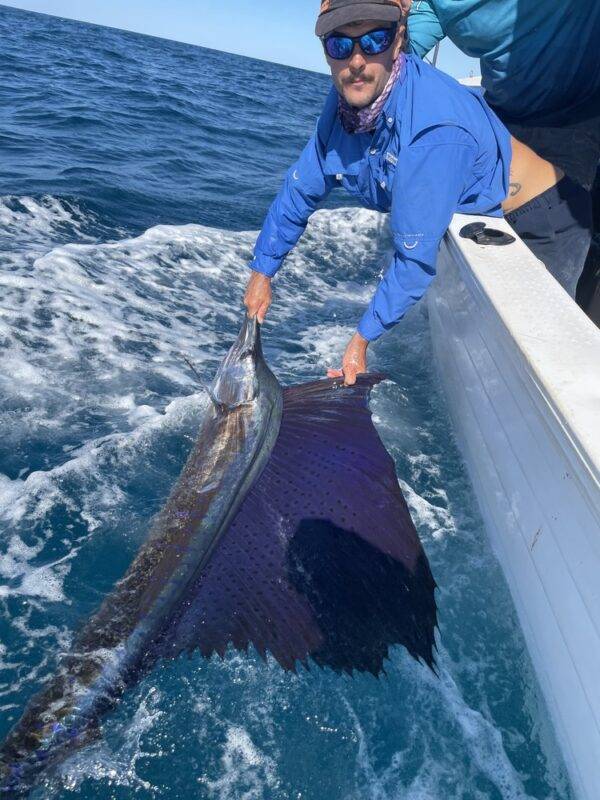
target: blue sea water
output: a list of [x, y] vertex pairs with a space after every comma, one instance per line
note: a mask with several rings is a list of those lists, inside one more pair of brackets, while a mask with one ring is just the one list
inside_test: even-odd
[[[309, 136], [329, 81], [320, 75], [212, 51], [0, 7], [0, 541], [0, 738], [6, 734], [74, 634], [128, 566], [185, 461], [207, 401], [182, 356], [189, 356], [207, 382], [238, 329], [247, 261], [264, 214], [285, 170]], [[198, 656], [160, 665], [104, 721], [102, 739], [66, 763], [59, 775], [33, 792], [38, 798], [194, 798], [226, 800], [570, 800], [570, 791], [505, 582], [490, 550], [435, 373], [426, 318], [418, 308], [373, 350], [371, 365], [391, 376], [373, 395], [372, 407], [440, 586], [440, 678], [394, 649], [384, 679], [341, 677], [319, 669], [292, 675], [250, 653], [205, 662]], [[317, 377], [338, 360], [390, 252], [385, 218], [353, 207], [341, 194], [316, 215], [276, 283], [275, 302], [265, 332], [267, 356], [284, 383]]]

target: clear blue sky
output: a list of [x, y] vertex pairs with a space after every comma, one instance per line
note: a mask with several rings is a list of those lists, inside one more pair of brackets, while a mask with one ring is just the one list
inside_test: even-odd
[[[321, 47], [313, 32], [319, 0], [212, 0], [3, 0], [3, 5], [65, 17], [149, 34], [308, 69], [325, 71]], [[478, 62], [463, 55], [447, 41], [442, 47], [438, 66], [456, 77], [462, 77], [478, 71]]]

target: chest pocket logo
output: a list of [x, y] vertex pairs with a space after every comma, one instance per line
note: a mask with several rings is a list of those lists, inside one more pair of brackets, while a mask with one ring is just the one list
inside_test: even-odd
[[393, 186], [398, 158], [393, 152], [389, 151], [384, 154], [383, 160], [382, 169], [385, 180], [381, 184], [386, 190], [391, 191]]

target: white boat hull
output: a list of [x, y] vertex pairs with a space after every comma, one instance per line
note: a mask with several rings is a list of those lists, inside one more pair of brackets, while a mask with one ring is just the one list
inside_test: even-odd
[[[441, 247], [438, 275], [429, 293], [429, 314], [435, 353], [459, 444], [465, 458], [492, 544], [506, 577], [578, 800], [600, 799], [600, 333], [520, 240], [505, 247], [479, 245], [458, 235], [462, 227], [476, 218], [456, 216]], [[480, 219], [495, 228], [511, 231], [503, 220]]]

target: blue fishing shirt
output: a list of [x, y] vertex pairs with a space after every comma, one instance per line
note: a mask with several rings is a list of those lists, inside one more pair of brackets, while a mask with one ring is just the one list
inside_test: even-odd
[[482, 81], [488, 102], [502, 111], [502, 118], [514, 122], [527, 122], [551, 125], [562, 125], [574, 123], [580, 115], [600, 114], [600, 0], [431, 0], [413, 0], [408, 22], [410, 43], [414, 53], [422, 57], [439, 41], [447, 35], [464, 53], [481, 60]]
[[434, 276], [439, 244], [455, 212], [501, 216], [501, 204], [508, 194], [511, 153], [510, 136], [477, 91], [472, 91], [413, 56], [408, 56], [403, 73], [386, 103], [373, 134], [348, 134], [343, 128], [337, 111], [339, 94], [333, 86], [313, 135], [297, 162], [289, 169], [283, 185], [269, 211], [256, 244], [250, 268], [272, 277], [305, 229], [310, 215], [333, 188], [341, 185], [368, 208], [391, 213], [391, 228], [395, 249], [392, 261], [358, 327], [361, 336], [373, 341], [397, 323], [426, 290]]

